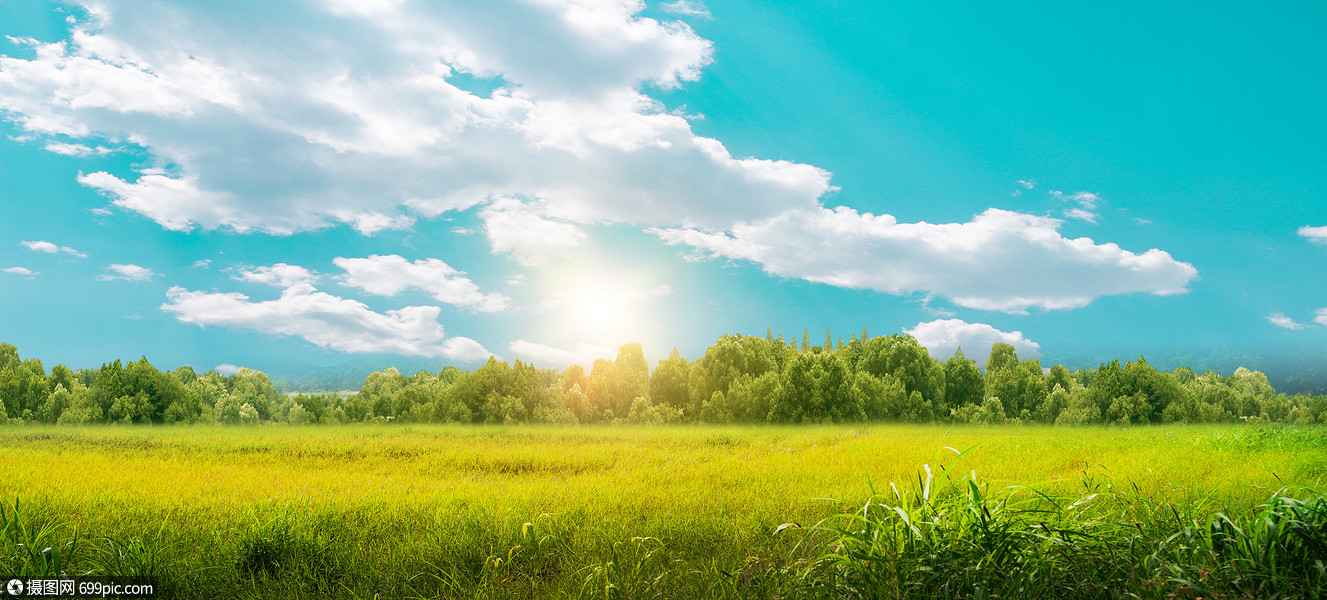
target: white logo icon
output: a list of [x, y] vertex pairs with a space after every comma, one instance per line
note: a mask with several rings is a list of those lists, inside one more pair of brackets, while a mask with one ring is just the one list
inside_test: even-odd
[[24, 590], [24, 585], [22, 581], [18, 579], [11, 579], [8, 583], [6, 588], [8, 593], [13, 596], [21, 596]]

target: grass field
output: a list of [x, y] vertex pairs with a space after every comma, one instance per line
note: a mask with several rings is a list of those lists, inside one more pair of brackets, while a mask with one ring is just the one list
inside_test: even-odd
[[[860, 508], [872, 491], [929, 520], [919, 529], [902, 518], [912, 542], [937, 533], [935, 510], [952, 519], [975, 490], [1016, 519], [1021, 502], [1075, 497], [1090, 522], [1157, 532], [1129, 539], [1142, 548], [1188, 526], [1208, 530], [1217, 512], [1245, 525], [1281, 489], [1291, 497], [1308, 498], [1327, 481], [1327, 430], [1314, 427], [1170, 427], [1092, 428], [898, 426], [746, 428], [353, 426], [341, 428], [257, 427], [252, 428], [116, 427], [82, 429], [18, 427], [0, 431], [0, 497], [6, 498], [5, 546], [12, 572], [53, 568], [22, 553], [38, 545], [63, 550], [61, 571], [155, 575], [173, 597], [383, 598], [416, 597], [673, 597], [914, 596], [905, 588], [864, 592], [849, 581], [856, 568], [827, 554], [850, 555], [841, 542], [884, 522], [830, 520], [841, 531], [813, 530], [821, 519]], [[1100, 596], [1129, 585], [1163, 598], [1198, 594], [1183, 582], [1148, 581], [1139, 569], [1131, 582], [1098, 581]], [[957, 509], [946, 513], [937, 500], [919, 500], [930, 486]], [[1063, 542], [1050, 541], [1058, 555], [1074, 558]], [[1050, 498], [1008, 488], [1029, 484]], [[933, 539], [919, 556], [939, 557]], [[981, 557], [975, 571], [1000, 565]], [[1320, 595], [1311, 584], [1291, 594]], [[931, 486], [925, 481], [923, 464], [936, 476]], [[965, 484], [973, 472], [981, 486]]]

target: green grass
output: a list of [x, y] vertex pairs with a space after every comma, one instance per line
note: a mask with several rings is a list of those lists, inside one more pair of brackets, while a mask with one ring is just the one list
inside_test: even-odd
[[[1186, 597], [1208, 589], [1232, 597], [1269, 597], [1276, 588], [1313, 598], [1314, 525], [1327, 511], [1311, 500], [1327, 478], [1327, 430], [1313, 427], [1170, 427], [1094, 428], [901, 426], [748, 428], [350, 426], [342, 428], [12, 428], [0, 430], [0, 498], [6, 498], [0, 570], [157, 575], [170, 596], [258, 598], [759, 597], [1049, 597], [1108, 597], [1121, 590], [1143, 597]], [[60, 566], [40, 559], [38, 547], [60, 554]]]

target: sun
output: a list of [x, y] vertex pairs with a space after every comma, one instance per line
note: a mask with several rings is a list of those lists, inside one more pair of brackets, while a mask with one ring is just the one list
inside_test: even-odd
[[582, 344], [615, 349], [626, 343], [650, 344], [656, 341], [666, 327], [663, 320], [670, 304], [668, 297], [674, 292], [670, 286], [661, 284], [659, 275], [646, 268], [624, 269], [599, 263], [570, 265], [556, 273], [547, 273], [548, 278], [538, 283], [544, 299], [537, 310], [542, 339], [559, 346]]
[[626, 334], [631, 327], [634, 314], [629, 302], [633, 292], [601, 282], [596, 283], [572, 291], [566, 301], [563, 312], [570, 325], [581, 332], [588, 338], [596, 339], [611, 338]]

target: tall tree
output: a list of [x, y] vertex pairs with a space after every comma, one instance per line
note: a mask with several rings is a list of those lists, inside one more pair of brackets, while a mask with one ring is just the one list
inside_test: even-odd
[[986, 365], [986, 372], [989, 374], [992, 370], [1007, 369], [1015, 368], [1019, 363], [1015, 347], [1006, 343], [994, 343], [991, 349], [991, 352]]
[[800, 354], [784, 371], [780, 383], [780, 393], [769, 413], [769, 420], [776, 422], [808, 423], [860, 421], [865, 419], [865, 412], [860, 402], [861, 395], [852, 393], [851, 380], [846, 362], [838, 354], [816, 352]]
[[677, 409], [682, 409], [687, 405], [689, 397], [688, 385], [689, 363], [680, 354], [675, 346], [668, 358], [659, 361], [651, 377], [649, 388], [652, 404], [668, 406]]
[[953, 356], [948, 359], [945, 364], [945, 376], [946, 388], [945, 399], [947, 408], [957, 408], [969, 405], [980, 405], [984, 399], [985, 391], [985, 383], [981, 373], [974, 361], [967, 359], [959, 346]]

